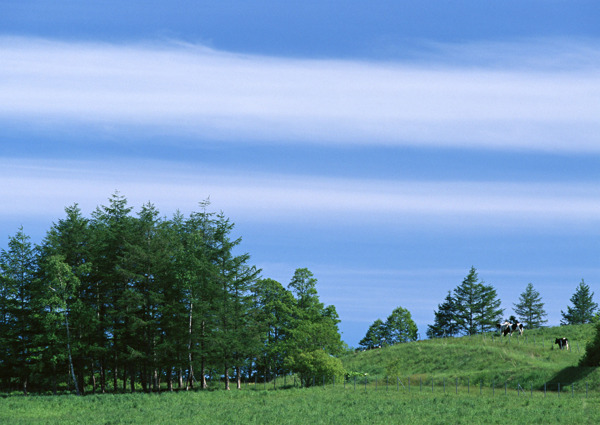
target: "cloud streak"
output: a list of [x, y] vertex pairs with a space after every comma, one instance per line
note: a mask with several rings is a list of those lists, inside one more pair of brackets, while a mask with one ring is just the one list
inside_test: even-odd
[[[442, 47], [436, 60], [397, 62], [379, 62], [277, 58], [219, 52], [200, 46], [176, 44], [110, 44], [50, 41], [37, 39], [0, 37], [0, 120], [23, 121], [29, 125], [67, 126], [78, 124], [123, 127], [126, 131], [147, 134], [162, 130], [172, 135], [193, 135], [197, 140], [208, 139], [238, 142], [366, 144], [434, 146], [573, 152], [600, 152], [600, 123], [596, 117], [600, 96], [599, 49], [587, 46], [565, 52], [569, 45], [548, 50], [534, 66], [519, 66], [519, 61], [529, 49], [520, 44], [516, 58], [507, 57], [510, 45], [490, 45], [506, 58], [505, 64], [462, 64], [455, 58], [469, 55], [469, 50], [480, 51], [483, 46]], [[556, 67], [553, 57], [562, 60], [572, 59], [575, 68]], [[538, 57], [539, 44], [532, 44], [529, 51]], [[591, 60], [577, 60], [578, 52]]]
[[0, 162], [0, 178], [3, 182], [0, 192], [0, 214], [47, 215], [51, 213], [61, 217], [63, 207], [76, 202], [89, 212], [116, 190], [120, 190], [135, 206], [152, 200], [165, 215], [181, 208], [183, 212], [197, 209], [198, 202], [210, 196], [214, 207], [239, 220], [264, 222], [273, 220], [290, 223], [309, 220], [318, 223], [344, 223], [394, 221], [417, 221], [425, 219], [457, 225], [516, 226], [539, 226], [545, 223], [595, 223], [600, 215], [600, 189], [596, 184], [576, 183], [530, 183], [388, 180], [314, 177], [273, 174], [244, 174], [223, 170], [186, 168], [182, 164], [156, 161], [135, 164], [114, 162], [109, 169], [103, 162], [48, 162], [4, 160]]

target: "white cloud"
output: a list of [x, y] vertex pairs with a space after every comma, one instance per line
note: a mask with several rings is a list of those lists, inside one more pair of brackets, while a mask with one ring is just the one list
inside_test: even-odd
[[[486, 46], [446, 46], [449, 64], [444, 62], [444, 46], [435, 61], [396, 63], [275, 58], [219, 52], [199, 46], [72, 43], [4, 37], [0, 39], [0, 119], [67, 126], [76, 123], [122, 126], [128, 131], [152, 132], [157, 130], [239, 142], [243, 141], [384, 144], [596, 152], [600, 151], [600, 123], [597, 118], [600, 95], [599, 49], [585, 44], [578, 49], [562, 44], [542, 54], [537, 66], [518, 66], [527, 51], [539, 58], [540, 44], [489, 45], [488, 56], [496, 49], [504, 63], [481, 66], [457, 63], [455, 58], [471, 51], [480, 51]], [[571, 60], [575, 67], [555, 67], [555, 60]], [[513, 47], [518, 51], [513, 58], [507, 52]], [[582, 55], [589, 59], [582, 66]]]
[[197, 209], [199, 202], [210, 196], [214, 208], [222, 210], [237, 221], [275, 221], [289, 223], [309, 221], [319, 223], [371, 222], [391, 221], [409, 223], [425, 219], [461, 227], [465, 225], [506, 226], [542, 226], [546, 223], [569, 225], [576, 223], [596, 223], [600, 214], [600, 189], [596, 184], [569, 183], [442, 182], [313, 177], [273, 174], [238, 174], [224, 170], [186, 168], [180, 164], [159, 161], [130, 163], [114, 161], [109, 167], [102, 162], [49, 162], [2, 160], [0, 164], [0, 178], [3, 182], [0, 192], [0, 214], [46, 215], [61, 216], [63, 207], [76, 202], [89, 212], [117, 189], [136, 207], [150, 200], [167, 215], [179, 208], [184, 212]]

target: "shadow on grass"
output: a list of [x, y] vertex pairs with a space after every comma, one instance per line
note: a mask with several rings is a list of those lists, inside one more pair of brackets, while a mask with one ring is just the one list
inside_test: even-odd
[[[575, 384], [579, 382], [583, 381], [597, 368], [591, 367], [587, 367], [571, 366], [563, 369], [554, 375], [551, 379], [547, 381], [547, 390], [557, 390], [559, 382], [561, 386]], [[542, 389], [545, 387], [543, 385], [538, 389]]]

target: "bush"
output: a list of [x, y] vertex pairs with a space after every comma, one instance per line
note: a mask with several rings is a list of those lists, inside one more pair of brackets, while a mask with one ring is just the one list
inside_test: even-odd
[[292, 368], [299, 376], [303, 385], [307, 387], [311, 386], [314, 378], [317, 382], [321, 383], [324, 377], [326, 382], [331, 383], [336, 376], [339, 380], [343, 379], [344, 373], [344, 369], [341, 360], [328, 354], [322, 350], [315, 350], [315, 351], [299, 353], [294, 358]]

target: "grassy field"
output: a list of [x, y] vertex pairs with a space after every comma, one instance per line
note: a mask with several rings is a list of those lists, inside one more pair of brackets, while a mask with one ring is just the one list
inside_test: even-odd
[[[291, 387], [292, 378], [288, 378], [286, 388], [273, 389], [274, 385], [244, 385], [242, 390], [224, 391], [220, 390], [153, 394], [115, 394], [77, 396], [16, 396], [0, 397], [0, 424], [165, 424], [224, 423], [265, 424], [340, 424], [428, 423], [433, 424], [540, 424], [564, 423], [591, 424], [600, 423], [600, 368], [579, 368], [577, 364], [593, 334], [593, 327], [583, 325], [528, 331], [525, 337], [500, 338], [490, 335], [422, 341], [347, 355], [343, 359], [346, 370], [356, 372], [346, 383], [303, 389]], [[552, 344], [555, 337], [568, 337], [572, 344], [571, 351], [560, 350]], [[561, 383], [561, 392], [556, 391]]]
[[15, 424], [186, 424], [204, 423], [285, 424], [309, 423], [314, 424], [387, 424], [391, 423], [468, 424], [540, 424], [562, 423], [595, 424], [600, 423], [599, 399], [596, 395], [588, 397], [549, 394], [545, 397], [539, 392], [518, 395], [513, 391], [506, 395], [497, 392], [493, 397], [489, 391], [480, 396], [477, 391], [470, 394], [402, 392], [369, 389], [355, 390], [339, 387], [325, 389], [319, 388], [270, 391], [257, 390], [192, 392], [186, 393], [98, 395], [82, 397], [62, 396], [12, 397], [0, 400], [0, 423]]

